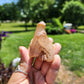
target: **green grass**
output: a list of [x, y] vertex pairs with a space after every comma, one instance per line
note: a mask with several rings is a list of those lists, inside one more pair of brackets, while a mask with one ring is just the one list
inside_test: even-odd
[[0, 56], [5, 64], [8, 65], [10, 62], [11, 61], [16, 57], [19, 57], [20, 56], [19, 51], [19, 46], [24, 46], [28, 48], [30, 41], [33, 37], [34, 32], [26, 32], [22, 33], [19, 33], [10, 35], [10, 37], [6, 39], [6, 40], [2, 42], [2, 48], [0, 52]]
[[[84, 68], [84, 63], [83, 65], [84, 61], [84, 34], [81, 34], [77, 33], [79, 34], [75, 34], [65, 35], [67, 34], [63, 35], [58, 35], [52, 36], [51, 34], [51, 36], [54, 40], [56, 42], [60, 43], [62, 45], [62, 49], [60, 53], [60, 55], [64, 63], [65, 64], [69, 66], [71, 70], [80, 70]], [[66, 61], [67, 60], [69, 61]]]
[[[26, 23], [15, 22], [17, 23], [13, 22], [10, 22], [12, 23], [2, 23], [0, 27], [0, 31], [11, 31], [15, 33], [16, 32], [20, 32], [23, 31], [21, 32], [25, 31], [25, 30], [24, 26], [25, 28], [24, 24]], [[31, 24], [28, 24], [29, 27], [28, 30], [33, 30], [34, 28], [35, 27], [31, 27], [30, 28]]]
[[[62, 59], [62, 61], [65, 65], [69, 66], [69, 69], [75, 71], [75, 70], [82, 71], [84, 70], [84, 34], [77, 33], [75, 34], [71, 34], [55, 35], [48, 35], [48, 36], [53, 38], [54, 39], [54, 43], [56, 42], [61, 44], [62, 46], [62, 48], [60, 52], [60, 55]], [[0, 31], [4, 30], [8, 31], [12, 31], [14, 32], [14, 33], [9, 36], [11, 37], [9, 37], [4, 41], [2, 43], [2, 49], [0, 51], [0, 57], [1, 57], [3, 62], [8, 66], [8, 65], [14, 58], [19, 57], [20, 57], [19, 50], [19, 46], [26, 46], [24, 47], [28, 48], [30, 42], [33, 37], [34, 33], [34, 31], [30, 31], [25, 32], [24, 29], [25, 31], [24, 27], [18, 26], [19, 25], [24, 25], [21, 23], [6, 23], [5, 25], [5, 23], [0, 27]], [[29, 27], [30, 30], [33, 29], [35, 29], [35, 27]], [[20, 32], [15, 32], [13, 31], [18, 31]]]

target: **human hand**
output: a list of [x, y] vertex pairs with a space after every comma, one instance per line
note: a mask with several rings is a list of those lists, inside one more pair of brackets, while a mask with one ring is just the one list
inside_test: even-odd
[[[59, 69], [61, 60], [58, 54], [61, 48], [61, 45], [59, 43], [55, 43], [54, 45], [55, 49], [55, 54], [53, 62], [44, 62], [39, 58], [41, 57], [36, 58], [34, 65], [32, 67], [33, 58], [30, 58], [29, 55], [29, 49], [26, 49], [26, 48], [22, 46], [19, 48], [21, 56], [20, 69], [25, 72], [29, 74], [27, 76], [26, 74], [19, 72], [14, 72], [9, 81], [8, 84], [54, 84], [55, 79], [57, 75], [57, 73]], [[52, 43], [54, 41], [50, 38], [49, 38]]]

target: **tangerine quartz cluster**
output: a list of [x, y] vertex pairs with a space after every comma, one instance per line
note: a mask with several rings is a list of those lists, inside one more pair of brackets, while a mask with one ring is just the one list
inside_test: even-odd
[[47, 34], [45, 30], [45, 26], [46, 26], [45, 22], [42, 21], [38, 23], [36, 29], [35, 34], [30, 44], [30, 48], [29, 55], [31, 57], [39, 57], [40, 56], [43, 61], [52, 62], [55, 54], [55, 49], [53, 45], [48, 38]]

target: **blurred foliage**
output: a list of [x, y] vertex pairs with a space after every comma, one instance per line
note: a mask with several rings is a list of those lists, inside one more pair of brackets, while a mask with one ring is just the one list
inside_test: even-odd
[[37, 1], [29, 0], [19, 0], [17, 4], [17, 5], [20, 9], [22, 13], [22, 17], [26, 20], [28, 21], [31, 20], [35, 22], [36, 20], [36, 22], [40, 20], [44, 20], [44, 21], [48, 18], [46, 16], [49, 14], [45, 11], [48, 9], [49, 5], [53, 4], [54, 2], [54, 0], [35, 0]]
[[52, 18], [52, 23], [54, 26], [62, 28], [63, 27], [61, 23], [59, 18]]
[[54, 0], [35, 0], [37, 1], [29, 0], [19, 0], [17, 4], [17, 5], [21, 12], [22, 20], [26, 21], [25, 22], [25, 28], [27, 31], [27, 26], [26, 25], [28, 21], [32, 20], [32, 24], [33, 26], [35, 21], [36, 22], [43, 20], [46, 21], [48, 18], [48, 12], [47, 12], [49, 5], [53, 4], [54, 2]]
[[84, 18], [83, 20], [84, 16], [84, 5], [78, 1], [69, 1], [71, 2], [66, 2], [64, 5], [63, 9], [62, 10], [63, 16], [62, 14], [63, 18], [62, 16], [62, 21], [64, 21], [64, 20], [69, 23], [74, 23], [72, 24], [77, 25], [84, 24]]
[[62, 34], [63, 32], [63, 25], [61, 23], [59, 18], [52, 18], [52, 24], [46, 27], [46, 32], [49, 34]]
[[2, 6], [0, 6], [0, 19], [1, 21], [8, 20], [18, 20], [20, 16], [20, 12], [15, 4], [13, 2], [9, 4], [5, 4]]
[[[65, 21], [68, 22], [79, 25], [82, 24], [84, 24], [84, 19], [83, 21], [84, 13], [84, 1], [82, 0], [18, 0], [18, 2], [16, 4], [12, 2], [13, 3], [8, 4], [8, 3], [1, 5], [0, 6], [0, 19], [2, 22], [6, 20], [10, 20], [11, 21], [16, 20], [14, 21], [18, 20], [25, 21], [25, 27], [27, 27], [27, 22], [31, 21], [30, 20], [32, 21], [32, 25], [35, 25], [33, 24], [42, 20], [46, 22], [51, 22], [51, 19], [55, 17], [55, 18], [62, 17], [61, 22]], [[26, 29], [27, 31], [27, 28]]]
[[84, 5], [84, 0], [78, 0], [81, 1]]

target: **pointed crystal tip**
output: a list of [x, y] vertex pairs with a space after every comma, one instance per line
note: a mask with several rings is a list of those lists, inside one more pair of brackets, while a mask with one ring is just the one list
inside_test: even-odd
[[39, 24], [41, 24], [45, 25], [47, 24], [43, 21], [39, 22]]

